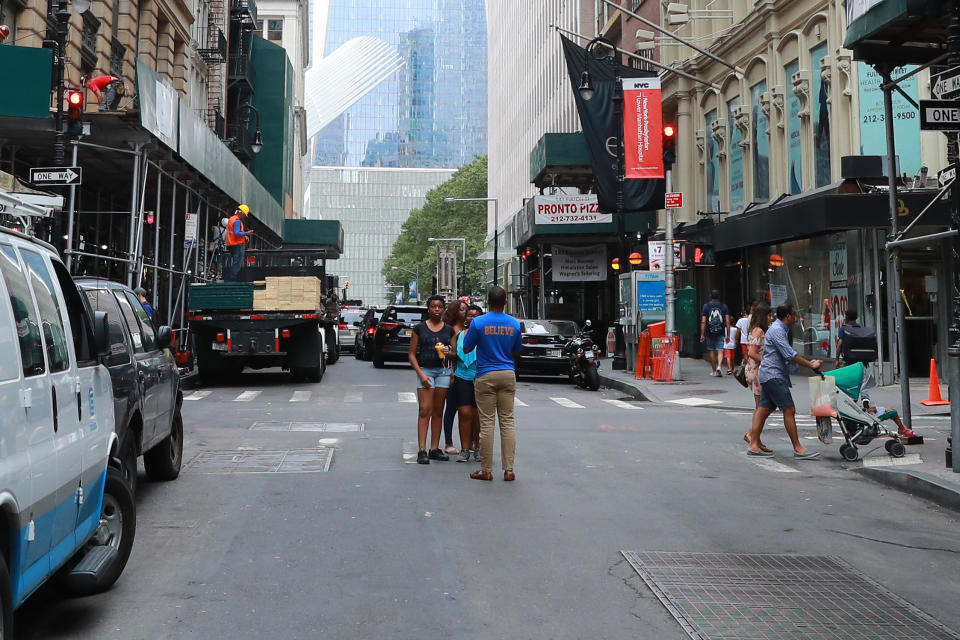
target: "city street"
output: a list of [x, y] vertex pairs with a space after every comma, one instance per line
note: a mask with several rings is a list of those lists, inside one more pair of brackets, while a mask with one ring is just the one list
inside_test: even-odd
[[[136, 542], [128, 566], [112, 591], [82, 600], [65, 599], [48, 585], [17, 612], [17, 638], [626, 638], [679, 639], [688, 637], [620, 552], [662, 551], [826, 555], [841, 557], [846, 564], [955, 630], [960, 628], [955, 582], [960, 569], [957, 514], [871, 482], [843, 467], [835, 447], [823, 448], [824, 460], [794, 462], [782, 427], [770, 425], [764, 439], [779, 455], [774, 460], [747, 460], [741, 438], [750, 417], [742, 412], [636, 402], [613, 390], [583, 391], [562, 380], [525, 379], [518, 384], [516, 483], [502, 483], [498, 455], [492, 483], [469, 480], [476, 463], [416, 465], [414, 376], [407, 365], [389, 365], [384, 371], [346, 355], [318, 384], [294, 383], [279, 371], [245, 373], [237, 383], [186, 391], [184, 469], [176, 482], [158, 485], [140, 477]], [[882, 596], [865, 593], [848, 607], [866, 612], [888, 606]], [[814, 427], [803, 423], [800, 435], [813, 436]], [[821, 598], [834, 599], [825, 585]]]

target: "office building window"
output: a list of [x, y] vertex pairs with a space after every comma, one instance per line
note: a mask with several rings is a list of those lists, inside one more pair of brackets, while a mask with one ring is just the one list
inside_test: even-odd
[[267, 40], [276, 44], [282, 46], [283, 30], [283, 19], [266, 19], [266, 32], [264, 36]]

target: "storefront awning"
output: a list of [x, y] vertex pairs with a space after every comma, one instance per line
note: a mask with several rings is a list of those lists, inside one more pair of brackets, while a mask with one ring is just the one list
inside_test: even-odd
[[[837, 183], [824, 188], [755, 207], [742, 214], [732, 215], [713, 227], [714, 250], [720, 251], [775, 243], [840, 231], [865, 228], [887, 228], [890, 224], [888, 195], [882, 192], [864, 193], [847, 193], [840, 191], [845, 183]], [[936, 189], [897, 193], [902, 204], [900, 226], [904, 227], [916, 217], [936, 194]], [[949, 225], [949, 203], [941, 198], [923, 217], [916, 228], [942, 227]]]
[[948, 23], [940, 13], [951, 5], [946, 2], [934, 2], [914, 3], [907, 0], [847, 0], [846, 5], [848, 26], [844, 46], [854, 51], [854, 58], [871, 63], [890, 62], [897, 65], [926, 63], [945, 52], [945, 28]]
[[594, 177], [590, 161], [589, 151], [583, 133], [548, 133], [543, 135], [529, 155], [530, 167], [530, 181], [539, 188], [547, 188], [552, 186], [588, 188], [593, 185]]

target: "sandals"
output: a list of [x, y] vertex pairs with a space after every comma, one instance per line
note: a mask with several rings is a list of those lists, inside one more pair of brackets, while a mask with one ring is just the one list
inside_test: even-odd
[[[767, 447], [761, 442], [762, 443], [759, 443], [758, 447], [762, 452], [767, 453], [772, 453], [772, 449], [771, 449]], [[745, 442], [749, 443], [749, 438], [748, 434], [745, 434], [743, 438]]]

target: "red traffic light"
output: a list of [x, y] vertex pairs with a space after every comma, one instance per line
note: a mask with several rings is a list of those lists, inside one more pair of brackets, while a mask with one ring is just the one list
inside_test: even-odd
[[620, 269], [620, 262], [619, 258], [612, 258], [610, 266], [612, 270], [616, 271]]
[[68, 102], [71, 106], [78, 106], [82, 105], [83, 100], [83, 96], [81, 91], [76, 90], [72, 90], [68, 92], [67, 98]]
[[146, 217], [146, 222], [149, 226], [153, 224], [155, 219], [153, 213], [149, 213]]
[[663, 134], [665, 138], [673, 138], [676, 132], [674, 126], [668, 124], [663, 127]]

